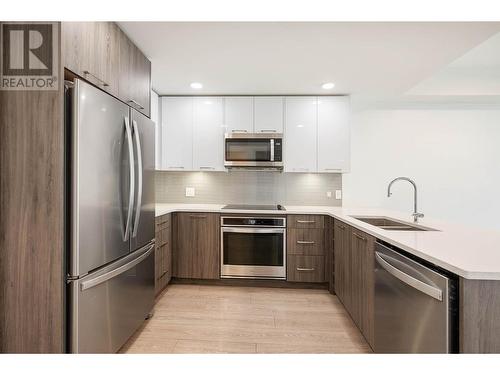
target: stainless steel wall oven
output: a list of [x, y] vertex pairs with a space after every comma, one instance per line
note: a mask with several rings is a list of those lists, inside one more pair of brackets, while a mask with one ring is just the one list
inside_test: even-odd
[[286, 217], [256, 217], [222, 216], [221, 221], [221, 278], [281, 279], [286, 279]]

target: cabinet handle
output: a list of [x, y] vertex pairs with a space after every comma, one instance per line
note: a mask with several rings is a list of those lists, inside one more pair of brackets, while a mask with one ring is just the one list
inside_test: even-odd
[[346, 227], [342, 225], [338, 225], [338, 227], [342, 230], [344, 230]]
[[367, 238], [359, 235], [357, 233], [353, 233], [354, 236], [364, 241], [367, 241]]
[[315, 223], [315, 220], [297, 220], [297, 223]]
[[182, 166], [169, 166], [166, 168], [171, 169], [183, 169], [186, 167]]
[[243, 132], [247, 133], [249, 131], [242, 129], [234, 129], [232, 130], [233, 134], [235, 132]]
[[274, 133], [278, 132], [274, 129], [263, 129], [261, 130], [260, 131], [260, 132], [267, 133]]
[[141, 104], [136, 101], [132, 99], [131, 99], [127, 101], [129, 102], [128, 103], [134, 104], [134, 106], [135, 106], [142, 110], [145, 109]]
[[343, 169], [337, 168], [324, 168], [325, 171], [340, 171]]
[[162, 225], [169, 222], [168, 221], [167, 219], [166, 221], [160, 222], [155, 224], [158, 226]]
[[[103, 87], [107, 87], [110, 85], [95, 75], [93, 74], [89, 71], [85, 70], [83, 72], [85, 76], [91, 76], [92, 77], [96, 80], [100, 82]], [[86, 78], [88, 77], [84, 77]]]
[[205, 215], [193, 215], [193, 214], [189, 216], [192, 218], [198, 218], [203, 219], [208, 217]]
[[202, 170], [202, 169], [205, 170], [215, 170], [215, 167], [205, 166], [200, 166], [199, 169]]
[[297, 244], [315, 244], [315, 241], [303, 241], [299, 240], [298, 239]]
[[297, 267], [296, 270], [300, 272], [308, 272], [315, 271], [315, 268], [307, 268]]

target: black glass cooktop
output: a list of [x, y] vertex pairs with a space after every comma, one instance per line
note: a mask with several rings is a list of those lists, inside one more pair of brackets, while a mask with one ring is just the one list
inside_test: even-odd
[[223, 207], [222, 208], [222, 209], [229, 210], [278, 210], [285, 211], [284, 207], [280, 205], [252, 205], [234, 204], [230, 204]]

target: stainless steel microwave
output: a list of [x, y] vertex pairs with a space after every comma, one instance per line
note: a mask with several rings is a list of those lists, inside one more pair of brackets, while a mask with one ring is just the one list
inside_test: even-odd
[[282, 149], [283, 135], [280, 133], [258, 133], [234, 132], [225, 134], [224, 161], [224, 165], [229, 168], [248, 168], [283, 169]]

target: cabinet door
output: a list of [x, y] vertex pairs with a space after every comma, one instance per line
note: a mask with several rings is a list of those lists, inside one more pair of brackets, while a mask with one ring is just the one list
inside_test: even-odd
[[337, 97], [324, 97], [318, 98], [318, 172], [344, 172], [349, 171], [350, 165], [350, 127], [349, 123], [350, 113], [350, 104], [349, 97], [345, 96], [339, 96]]
[[219, 279], [220, 273], [219, 223], [219, 214], [201, 213], [177, 213], [174, 220], [175, 246], [173, 250], [173, 276], [180, 278], [205, 279]]
[[150, 85], [150, 71], [151, 67], [150, 62], [134, 44], [129, 39], [120, 29], [119, 31], [119, 48], [120, 52], [119, 71], [119, 87], [118, 94], [121, 100], [122, 100], [137, 110], [149, 117], [150, 115], [150, 96], [151, 92]]
[[374, 331], [374, 251], [375, 239], [363, 232], [353, 228], [351, 239], [352, 267], [352, 308], [351, 315], [370, 345], [373, 345]]
[[336, 294], [349, 312], [351, 308], [351, 272], [350, 239], [351, 236], [350, 231], [350, 226], [335, 219], [334, 224], [334, 255], [335, 263], [334, 267], [335, 289]]
[[283, 97], [272, 96], [268, 97], [260, 96], [254, 98], [254, 124], [255, 132], [270, 132], [283, 133]]
[[88, 81], [106, 91], [116, 96], [118, 93], [118, 83], [119, 79], [118, 75], [119, 55], [119, 34], [120, 30], [116, 24], [112, 22], [63, 22], [61, 35], [62, 55], [63, 66]]
[[317, 166], [317, 101], [316, 97], [287, 97], [285, 105], [286, 110], [285, 121], [284, 148], [284, 168], [285, 172], [316, 172]]
[[189, 97], [164, 97], [161, 99], [162, 107], [161, 123], [162, 147], [162, 164], [161, 169], [166, 170], [192, 170], [193, 166], [193, 98]]
[[246, 132], [250, 133], [253, 132], [254, 126], [254, 117], [253, 113], [254, 109], [253, 97], [228, 97], [224, 98], [224, 119], [226, 131], [227, 133], [236, 132]]
[[223, 102], [222, 98], [216, 97], [196, 97], [194, 100], [194, 125], [193, 154], [194, 160], [193, 165], [195, 170], [218, 171], [225, 170], [224, 165], [223, 152], [224, 136], [223, 115]]

